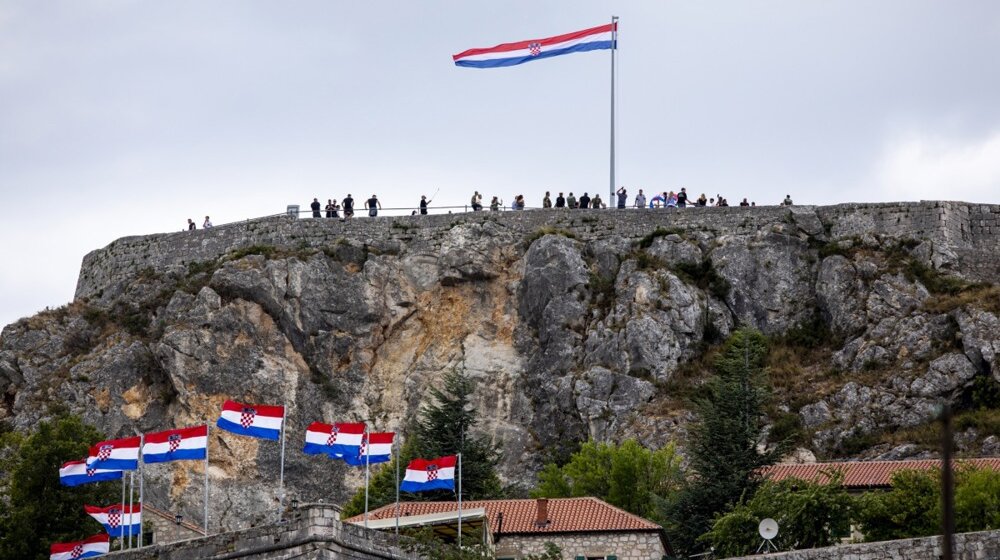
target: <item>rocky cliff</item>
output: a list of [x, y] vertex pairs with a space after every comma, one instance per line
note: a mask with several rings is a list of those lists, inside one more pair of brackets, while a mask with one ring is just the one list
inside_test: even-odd
[[[398, 430], [414, 418], [427, 390], [448, 370], [461, 369], [477, 381], [478, 429], [500, 441], [505, 453], [501, 473], [511, 483], [530, 485], [540, 462], [567, 454], [579, 440], [636, 438], [654, 447], [682, 437], [714, 347], [738, 324], [751, 324], [772, 337], [771, 378], [775, 395], [771, 440], [791, 438], [800, 444], [799, 456], [910, 456], [928, 453], [928, 425], [942, 399], [967, 411], [959, 440], [966, 453], [1000, 453], [996, 438], [1000, 344], [1000, 291], [993, 283], [1000, 272], [1000, 207], [948, 202], [777, 208], [692, 208], [676, 211], [540, 211], [330, 220], [267, 219], [201, 231], [123, 238], [85, 257], [74, 303], [7, 326], [0, 339], [0, 418], [24, 430], [57, 407], [69, 408], [113, 437], [215, 420], [222, 400], [287, 404], [290, 432], [285, 477], [291, 494], [305, 501], [342, 500], [361, 482], [357, 471], [298, 452], [308, 422], [362, 420], [379, 429]], [[244, 526], [274, 504], [278, 462], [278, 445], [214, 431], [211, 440], [212, 518], [226, 528]], [[166, 464], [147, 469], [147, 489], [152, 502], [199, 516], [202, 465]]]

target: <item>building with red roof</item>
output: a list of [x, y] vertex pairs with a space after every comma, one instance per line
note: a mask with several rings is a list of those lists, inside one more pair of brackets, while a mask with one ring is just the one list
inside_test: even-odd
[[[940, 470], [943, 462], [939, 459], [921, 460], [873, 461], [830, 462], [824, 463], [778, 464], [763, 468], [764, 477], [776, 481], [793, 478], [816, 482], [826, 482], [834, 472], [839, 472], [844, 476], [843, 485], [848, 491], [857, 492], [878, 489], [888, 489], [891, 485], [891, 478], [897, 472], [905, 470]], [[1000, 471], [1000, 458], [988, 458], [962, 459], [954, 462], [955, 468], [966, 466], [976, 468], [987, 468]]]

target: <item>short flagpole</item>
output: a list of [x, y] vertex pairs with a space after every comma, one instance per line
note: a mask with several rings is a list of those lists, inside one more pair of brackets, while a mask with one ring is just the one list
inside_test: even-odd
[[210, 424], [206, 422], [206, 444], [205, 453], [204, 476], [204, 506], [203, 527], [205, 535], [208, 536], [209, 516], [209, 468]]
[[395, 510], [395, 531], [397, 539], [397, 543], [398, 545], [399, 523], [400, 485], [399, 479], [400, 465], [401, 458], [395, 443], [393, 449], [395, 456], [396, 465], [395, 474], [395, 487], [396, 491]]
[[280, 522], [283, 516], [283, 508], [284, 488], [283, 484], [284, 464], [285, 439], [286, 421], [287, 420], [285, 407], [283, 406], [283, 412], [280, 437], [281, 437], [280, 465], [279, 476], [279, 497], [278, 520]]
[[458, 488], [457, 492], [458, 496], [458, 542], [459, 552], [461, 555], [462, 539], [462, 483], [461, 485], [462, 477], [461, 475], [462, 471], [462, 455], [460, 452], [457, 457], [458, 463]]
[[617, 26], [618, 16], [612, 16], [612, 20], [611, 36], [612, 40], [611, 49], [611, 86], [610, 137], [610, 178], [609, 201], [613, 202], [615, 198], [616, 170], [615, 135], [615, 55], [617, 48]]
[[367, 426], [365, 431], [361, 449], [363, 449], [365, 453], [365, 502], [364, 525], [367, 530], [368, 528], [369, 506], [369, 484], [370, 448], [370, 444], [368, 436]]
[[[126, 478], [124, 475], [124, 471], [120, 471], [122, 474], [121, 478], [122, 480], [122, 495], [121, 504], [124, 516], [125, 503]], [[120, 550], [124, 550], [125, 546], [124, 531], [120, 531]]]
[[[139, 503], [141, 513], [144, 509], [144, 475], [143, 462], [139, 462], [139, 469], [140, 480], [139, 491]], [[138, 539], [138, 547], [142, 549], [143, 545], [142, 516], [140, 513], [140, 527]], [[144, 434], [140, 434], [140, 460], [142, 457], [142, 450], [144, 446]]]
[[123, 520], [127, 518], [128, 522], [127, 526], [128, 540], [128, 547], [130, 550], [133, 546], [132, 538], [133, 516], [132, 512], [133, 504], [134, 474], [134, 470], [129, 470], [129, 510], [128, 514], [122, 516]]

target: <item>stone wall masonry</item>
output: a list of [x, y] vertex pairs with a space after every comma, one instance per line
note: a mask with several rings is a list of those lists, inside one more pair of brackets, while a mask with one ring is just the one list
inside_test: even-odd
[[550, 542], [560, 547], [563, 560], [573, 560], [580, 556], [589, 558], [615, 556], [620, 560], [661, 560], [665, 553], [663, 542], [657, 532], [607, 532], [605, 533], [566, 533], [527, 535], [515, 535], [505, 536], [496, 543], [495, 557], [500, 558], [510, 557], [521, 558], [526, 555], [544, 553], [546, 543]]
[[[936, 560], [942, 557], [942, 537], [931, 537], [857, 544], [771, 554], [765, 557], [771, 560]], [[986, 531], [954, 535], [954, 560], [983, 560], [1000, 558], [1000, 531]], [[758, 559], [762, 556], [748, 556], [732, 560], [743, 560]]]
[[339, 522], [337, 506], [311, 503], [293, 511], [287, 523], [257, 527], [239, 531], [218, 534], [202, 538], [117, 552], [113, 552], [107, 557], [119, 560], [174, 560], [207, 559], [221, 560], [240, 559], [278, 560], [292, 559], [397, 560], [417, 560], [416, 556], [403, 551], [395, 545], [395, 535]]
[[526, 238], [546, 227], [564, 230], [585, 241], [613, 236], [636, 240], [661, 227], [706, 231], [716, 235], [750, 236], [766, 228], [779, 228], [823, 238], [847, 238], [872, 233], [890, 237], [928, 239], [951, 251], [960, 262], [957, 270], [973, 278], [993, 278], [1000, 269], [996, 251], [1000, 244], [1000, 206], [952, 202], [929, 202], [853, 204], [826, 206], [697, 208], [649, 210], [533, 210], [517, 212], [473, 212], [419, 216], [356, 217], [350, 220], [270, 217], [201, 230], [121, 238], [84, 256], [76, 292], [77, 299], [99, 297], [105, 289], [127, 282], [148, 267], [158, 272], [183, 271], [187, 264], [215, 259], [234, 251], [257, 245], [267, 245], [284, 248], [326, 248], [344, 238], [353, 243], [399, 251], [411, 246], [428, 248], [456, 225], [491, 221], [518, 237]]

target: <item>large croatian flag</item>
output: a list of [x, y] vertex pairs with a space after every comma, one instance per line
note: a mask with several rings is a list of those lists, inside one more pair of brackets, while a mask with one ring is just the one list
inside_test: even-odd
[[456, 66], [479, 68], [491, 68], [511, 66], [535, 60], [573, 53], [616, 48], [617, 38], [613, 36], [617, 30], [617, 22], [552, 37], [501, 44], [487, 48], [473, 48], [452, 56]]
[[366, 428], [364, 423], [344, 423], [326, 424], [318, 422], [314, 422], [309, 425], [306, 432], [305, 444], [303, 451], [308, 454], [325, 454], [332, 458], [341, 458], [358, 455]]
[[429, 460], [417, 459], [412, 460], [407, 467], [404, 479], [400, 487], [400, 491], [417, 492], [441, 489], [455, 491], [455, 474], [456, 456], [452, 455]]
[[109, 536], [116, 537], [139, 535], [141, 530], [141, 504], [127, 505], [116, 504], [103, 508], [84, 505], [85, 512], [103, 525]]
[[180, 460], [202, 460], [206, 458], [207, 450], [208, 425], [170, 430], [145, 435], [142, 451], [143, 463], [153, 463]]
[[138, 468], [138, 463], [140, 447], [140, 436], [105, 441], [97, 443], [90, 448], [89, 455], [87, 459], [87, 467], [93, 469], [103, 469], [134, 470]]
[[123, 475], [123, 471], [110, 469], [91, 469], [87, 467], [86, 460], [65, 462], [59, 470], [60, 483], [65, 486], [75, 486], [95, 482], [117, 480], [121, 479]]
[[249, 405], [227, 400], [223, 405], [220, 417], [217, 422], [217, 426], [225, 430], [242, 435], [272, 440], [279, 440], [284, 416], [284, 406], [256, 405]]
[[108, 554], [110, 549], [110, 539], [108, 534], [99, 534], [80, 541], [65, 543], [55, 543], [50, 546], [50, 560], [74, 560], [82, 558], [89, 558]]
[[356, 455], [353, 456], [345, 455], [344, 459], [347, 464], [354, 466], [363, 466], [367, 464], [374, 464], [387, 462], [391, 460], [392, 446], [395, 433], [368, 433], [364, 437]]

